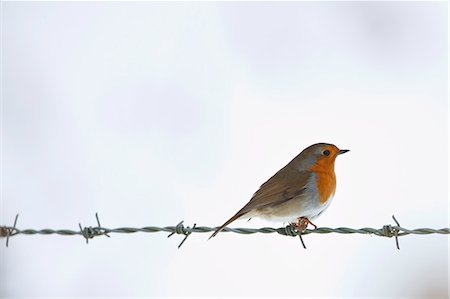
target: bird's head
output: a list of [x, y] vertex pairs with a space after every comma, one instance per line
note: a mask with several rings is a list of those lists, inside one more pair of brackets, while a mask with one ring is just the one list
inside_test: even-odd
[[334, 170], [334, 164], [336, 157], [349, 151], [345, 149], [340, 149], [336, 146], [332, 144], [324, 143], [318, 143], [310, 146], [303, 150], [298, 157], [299, 164], [298, 167], [299, 170], [310, 170], [313, 168], [319, 168], [330, 169]]

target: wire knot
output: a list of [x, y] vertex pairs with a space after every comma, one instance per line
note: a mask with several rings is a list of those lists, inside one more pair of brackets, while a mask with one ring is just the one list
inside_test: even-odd
[[12, 227], [4, 226], [0, 227], [0, 237], [6, 237], [6, 246], [7, 248], [9, 244], [9, 240], [10, 236], [13, 236], [19, 233], [17, 229], [16, 230], [16, 226], [19, 214], [16, 214], [13, 226]]
[[399, 230], [397, 227], [393, 227], [392, 225], [384, 225], [382, 229], [382, 234], [383, 236], [391, 238], [391, 237], [398, 236]]
[[176, 234], [180, 234], [189, 235], [191, 232], [186, 231], [186, 230], [183, 224], [183, 221], [181, 221], [181, 222], [177, 224], [175, 228], [175, 232]]
[[396, 246], [398, 250], [400, 250], [398, 238], [399, 237], [400, 229], [401, 228], [399, 223], [393, 214], [392, 217], [394, 221], [396, 224], [396, 226], [388, 225], [384, 225], [381, 230], [381, 232], [382, 236], [389, 237], [387, 238], [395, 237], [396, 242]]
[[96, 227], [88, 226], [90, 227], [84, 227], [84, 229], [81, 225], [81, 223], [79, 223], [80, 233], [86, 240], [86, 244], [88, 244], [89, 239], [91, 239], [97, 236], [105, 235], [108, 237], [110, 237], [107, 233], [105, 229], [101, 227], [100, 221], [99, 220], [98, 213], [95, 214], [98, 226]]
[[97, 236], [103, 235], [104, 233], [102, 229], [98, 227], [86, 227], [82, 228], [80, 223], [80, 230], [83, 237], [88, 241], [88, 239], [91, 239]]
[[181, 247], [186, 240], [187, 238], [192, 232], [195, 228], [196, 226], [195, 222], [192, 228], [188, 227], [184, 227], [183, 222], [185, 221], [181, 221], [174, 227], [174, 231], [167, 236], [168, 238], [175, 234], [181, 234], [186, 235], [178, 246], [178, 250]]
[[6, 237], [10, 235], [11, 233], [10, 229], [12, 228], [4, 226], [3, 226], [1, 227], [0, 228], [0, 237]]
[[306, 249], [306, 246], [303, 240], [302, 235], [303, 232], [298, 230], [294, 223], [292, 223], [288, 225], [284, 228], [284, 232], [287, 236], [291, 236], [293, 237], [298, 236], [301, 242], [304, 249]]
[[288, 224], [290, 225], [287, 225], [284, 229], [285, 234], [288, 236], [290, 236], [294, 237], [298, 235], [298, 230], [294, 227], [296, 226], [292, 224]]

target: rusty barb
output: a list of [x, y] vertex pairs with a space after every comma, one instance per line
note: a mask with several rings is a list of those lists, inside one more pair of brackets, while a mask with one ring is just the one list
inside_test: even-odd
[[9, 244], [9, 240], [10, 236], [13, 236], [17, 234], [18, 233], [16, 229], [17, 222], [19, 215], [20, 214], [16, 214], [13, 226], [11, 227], [4, 226], [0, 227], [0, 237], [6, 237], [6, 246], [7, 248]]
[[[192, 233], [211, 233], [219, 227], [206, 227], [194, 225], [185, 227], [182, 220], [175, 226], [158, 227], [154, 226], [148, 226], [140, 228], [129, 227], [125, 227], [110, 229], [101, 226], [98, 213], [95, 213], [97, 226], [92, 226], [84, 227], [79, 223], [79, 230], [61, 229], [57, 230], [53, 229], [42, 229], [38, 230], [32, 229], [19, 229], [16, 227], [19, 214], [16, 215], [13, 226], [0, 226], [0, 238], [6, 238], [6, 245], [8, 248], [10, 237], [18, 235], [49, 235], [54, 234], [66, 236], [73, 235], [81, 235], [85, 240], [88, 245], [90, 239], [104, 235], [108, 237], [113, 233], [128, 234], [142, 232], [146, 233], [161, 232], [168, 232], [170, 237], [176, 234], [185, 236], [177, 247], [180, 248]], [[441, 234], [450, 234], [450, 228], [435, 229], [429, 228], [408, 229], [401, 227], [394, 215], [392, 217], [396, 225], [387, 224], [381, 228], [363, 228], [357, 229], [345, 227], [332, 228], [324, 227], [320, 227], [316, 229], [306, 229], [300, 232], [296, 229], [294, 225], [289, 225], [285, 227], [275, 228], [268, 227], [258, 228], [232, 228], [226, 227], [222, 232], [231, 232], [246, 235], [258, 233], [265, 234], [269, 234], [276, 233], [284, 236], [299, 237], [303, 247], [306, 248], [303, 236], [310, 234], [327, 234], [331, 233], [346, 234], [359, 234], [372, 235], [390, 238], [395, 237], [397, 249], [400, 249], [399, 244], [399, 237], [412, 234], [418, 235]]]

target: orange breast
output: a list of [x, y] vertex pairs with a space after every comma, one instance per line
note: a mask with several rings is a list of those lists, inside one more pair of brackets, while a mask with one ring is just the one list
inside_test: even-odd
[[336, 178], [334, 170], [334, 163], [321, 163], [320, 159], [311, 169], [316, 175], [316, 181], [321, 203], [323, 204], [327, 202], [334, 194], [336, 189]]

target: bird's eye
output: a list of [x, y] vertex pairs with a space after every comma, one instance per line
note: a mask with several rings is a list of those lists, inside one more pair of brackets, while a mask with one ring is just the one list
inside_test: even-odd
[[323, 155], [328, 156], [330, 155], [330, 151], [329, 150], [325, 150], [324, 152], [323, 150]]

